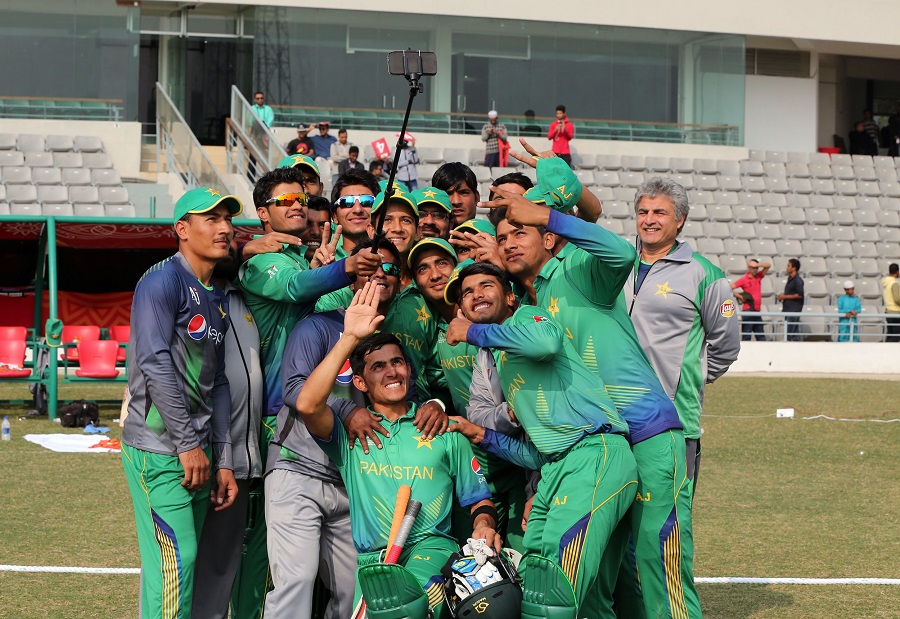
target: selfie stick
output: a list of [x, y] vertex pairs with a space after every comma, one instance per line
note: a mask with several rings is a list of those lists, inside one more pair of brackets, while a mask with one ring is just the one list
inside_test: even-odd
[[409, 83], [409, 97], [395, 151], [393, 162], [385, 190], [381, 209], [378, 215], [371, 252], [377, 253], [381, 241], [385, 236], [383, 229], [388, 205], [394, 194], [394, 181], [404, 140], [414, 98], [419, 93], [423, 92], [423, 87], [419, 80], [423, 73], [421, 51], [418, 56], [412, 57], [414, 67], [410, 68], [410, 55], [403, 53], [404, 75]]

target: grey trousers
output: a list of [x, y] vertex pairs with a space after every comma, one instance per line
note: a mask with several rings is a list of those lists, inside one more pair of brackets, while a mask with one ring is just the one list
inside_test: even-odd
[[194, 590], [191, 616], [195, 619], [227, 619], [232, 587], [239, 564], [246, 523], [249, 494], [250, 480], [238, 479], [238, 494], [233, 505], [227, 509], [217, 512], [211, 507], [208, 511], [199, 540], [195, 568]]
[[310, 619], [313, 591], [318, 573], [332, 595], [325, 615], [325, 619], [344, 619], [352, 614], [357, 554], [352, 540], [348, 497], [344, 487], [314, 479], [296, 472], [275, 469], [265, 477], [266, 517], [268, 530], [267, 547], [274, 590], [267, 595], [264, 615], [266, 619]]

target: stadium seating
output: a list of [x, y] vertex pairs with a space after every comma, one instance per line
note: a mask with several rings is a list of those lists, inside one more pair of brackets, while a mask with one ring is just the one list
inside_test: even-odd
[[108, 379], [117, 377], [120, 371], [116, 368], [117, 354], [119, 347], [118, 342], [113, 340], [81, 340], [77, 345], [80, 368], [75, 371], [76, 376], [82, 378], [91, 378]]
[[65, 347], [65, 351], [64, 360], [71, 362], [79, 362], [79, 355], [77, 346], [80, 342], [88, 340], [100, 340], [100, 327], [92, 325], [64, 325], [62, 332], [62, 341]]
[[126, 361], [126, 357], [127, 345], [130, 340], [130, 325], [117, 325], [109, 327], [109, 338], [119, 343], [119, 346], [116, 361], [121, 363]]
[[[135, 209], [128, 201], [128, 194], [100, 139], [94, 136], [15, 134], [0, 134], [0, 214], [62, 216], [113, 217], [135, 217]], [[93, 193], [71, 191], [79, 188], [92, 189]], [[98, 195], [97, 188], [102, 190]]]
[[25, 360], [27, 345], [25, 339], [0, 339], [0, 379], [26, 378], [31, 376], [31, 370], [25, 367]]

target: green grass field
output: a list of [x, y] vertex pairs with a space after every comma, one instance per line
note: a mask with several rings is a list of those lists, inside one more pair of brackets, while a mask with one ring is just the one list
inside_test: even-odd
[[[694, 514], [696, 576], [810, 577], [899, 577], [900, 535], [900, 498], [895, 490], [900, 423], [848, 422], [799, 419], [818, 414], [857, 419], [900, 419], [900, 383], [893, 381], [725, 377], [708, 391], [705, 409], [702, 463]], [[13, 442], [0, 444], [0, 564], [123, 567], [139, 566], [132, 508], [118, 454], [55, 454], [22, 439], [23, 434], [64, 431], [42, 418], [17, 419], [28, 406], [4, 405], [0, 413], [11, 415]], [[855, 586], [704, 584], [699, 586], [705, 616], [710, 619], [831, 618], [900, 617], [900, 586]], [[124, 575], [29, 574], [0, 572], [0, 618], [136, 618], [138, 576]], [[115, 399], [121, 392], [121, 386], [64, 386], [62, 398]], [[118, 406], [101, 406], [102, 421], [112, 428], [111, 435], [118, 438]], [[797, 419], [775, 419], [775, 408], [789, 406], [797, 409]], [[23, 397], [20, 387], [2, 386], [0, 398]]]

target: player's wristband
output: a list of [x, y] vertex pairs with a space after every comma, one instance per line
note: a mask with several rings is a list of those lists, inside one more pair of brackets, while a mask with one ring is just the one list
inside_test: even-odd
[[446, 412], [446, 406], [440, 399], [434, 398], [425, 402], [423, 405], [433, 402], [437, 404], [442, 410], [444, 412]]
[[475, 519], [480, 515], [487, 514], [494, 520], [494, 527], [496, 527], [499, 522], [499, 515], [494, 505], [489, 506], [485, 505], [477, 508], [475, 510], [471, 515], [471, 524], [474, 530]]

